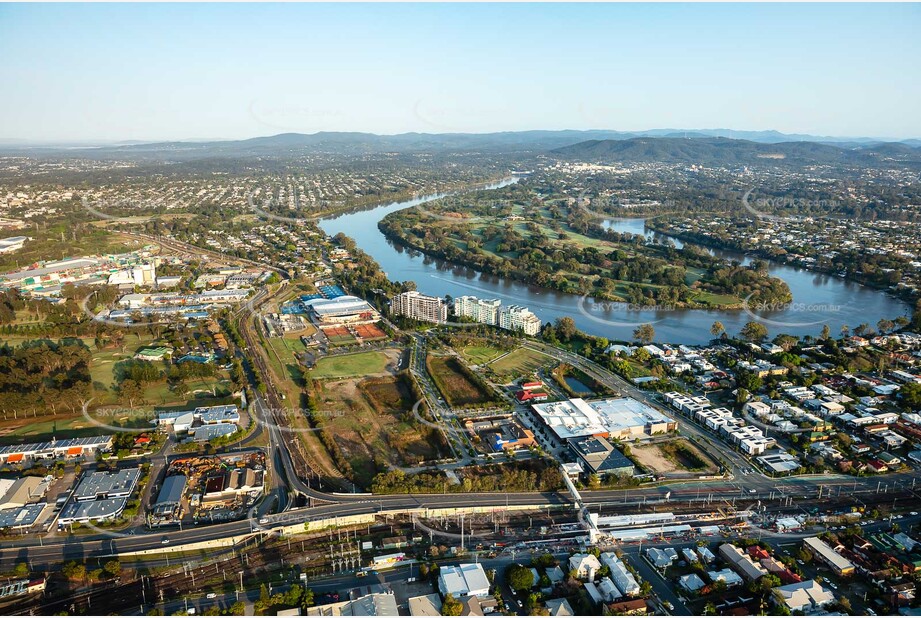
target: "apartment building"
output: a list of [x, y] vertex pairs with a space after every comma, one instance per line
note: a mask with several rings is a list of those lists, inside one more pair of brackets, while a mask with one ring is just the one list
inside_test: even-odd
[[394, 315], [404, 316], [413, 319], [426, 322], [443, 323], [447, 321], [448, 307], [443, 298], [424, 295], [417, 291], [408, 291], [395, 296], [390, 300], [391, 310]]

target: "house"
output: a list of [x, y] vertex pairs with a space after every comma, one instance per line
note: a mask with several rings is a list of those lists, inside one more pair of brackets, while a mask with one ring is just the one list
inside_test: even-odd
[[600, 555], [601, 562], [609, 568], [611, 579], [617, 587], [624, 595], [633, 596], [640, 593], [640, 586], [632, 572], [628, 570], [625, 564], [612, 552], [605, 552]]
[[741, 577], [729, 568], [726, 568], [719, 571], [709, 571], [708, 576], [713, 582], [720, 581], [724, 581], [728, 588], [733, 586], [741, 585], [743, 581]]
[[569, 603], [564, 597], [560, 599], [549, 599], [545, 604], [550, 616], [574, 616], [575, 614], [573, 609]]
[[686, 590], [690, 592], [695, 592], [703, 588], [705, 585], [704, 581], [695, 573], [684, 575], [679, 578], [679, 585]]
[[569, 560], [570, 570], [576, 571], [577, 577], [588, 579], [593, 582], [596, 573], [601, 568], [601, 564], [595, 556], [591, 554], [574, 554]]
[[647, 605], [645, 599], [634, 599], [636, 600], [621, 601], [608, 605], [608, 611], [613, 615], [645, 615], [647, 612]]
[[603, 597], [595, 584], [589, 581], [584, 583], [583, 585], [590, 598], [594, 604], [599, 604], [603, 602]]
[[821, 609], [835, 601], [834, 595], [814, 580], [807, 580], [802, 582], [777, 587], [778, 598], [791, 612], [798, 611], [805, 613], [810, 613]]
[[647, 557], [654, 566], [659, 569], [666, 569], [677, 557], [677, 553], [673, 556], [667, 552], [658, 548], [653, 547], [647, 550]]
[[623, 597], [623, 594], [609, 577], [603, 577], [598, 584], [598, 588], [605, 602], [613, 602]]
[[549, 567], [546, 571], [547, 575], [553, 585], [557, 584], [565, 579], [565, 574], [560, 566], [556, 566], [551, 569]]
[[756, 580], [768, 572], [758, 564], [754, 563], [750, 557], [737, 547], [728, 543], [724, 543], [719, 549], [720, 554], [734, 570], [750, 581]]

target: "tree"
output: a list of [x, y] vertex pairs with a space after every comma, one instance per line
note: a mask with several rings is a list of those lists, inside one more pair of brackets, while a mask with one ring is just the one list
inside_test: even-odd
[[567, 316], [567, 317], [558, 318], [555, 322], [555, 327], [556, 333], [560, 340], [564, 342], [570, 341], [576, 334], [578, 332], [574, 321], [572, 318]]
[[761, 323], [755, 321], [751, 321], [744, 325], [740, 333], [741, 337], [746, 340], [754, 343], [758, 343], [764, 340], [768, 334], [767, 328]]
[[820, 337], [823, 341], [830, 339], [831, 335], [830, 328], [828, 324], [825, 324], [822, 329]]
[[510, 566], [507, 572], [507, 580], [510, 587], [516, 591], [521, 591], [530, 590], [533, 585], [533, 575], [530, 569], [520, 564], [515, 564]]
[[111, 560], [104, 563], [103, 569], [107, 574], [113, 577], [118, 577], [121, 573], [121, 566], [120, 561], [116, 560]]
[[902, 385], [899, 390], [899, 398], [908, 408], [913, 409], [921, 408], [921, 384], [915, 383], [908, 383]]
[[721, 321], [716, 320], [712, 325], [710, 329], [711, 335], [715, 338], [719, 337], [721, 334], [725, 333], [725, 328]]
[[76, 580], [81, 580], [85, 578], [86, 574], [86, 566], [75, 561], [71, 561], [64, 564], [62, 568], [62, 574], [69, 579]]
[[441, 610], [441, 615], [446, 616], [460, 616], [463, 609], [463, 604], [450, 593], [448, 593], [444, 599]]
[[651, 324], [642, 324], [635, 329], [633, 333], [634, 339], [644, 344], [649, 344], [655, 337], [655, 330]]
[[231, 604], [227, 610], [227, 615], [238, 616], [242, 616], [246, 615], [246, 607], [243, 601], [237, 601]]
[[16, 563], [14, 570], [14, 575], [21, 578], [26, 576], [30, 573], [29, 568], [27, 563], [23, 562]]

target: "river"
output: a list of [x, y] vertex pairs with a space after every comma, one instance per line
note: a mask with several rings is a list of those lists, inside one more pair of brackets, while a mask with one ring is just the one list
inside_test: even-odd
[[[852, 328], [864, 322], [874, 326], [882, 318], [893, 319], [901, 315], [911, 315], [907, 304], [880, 291], [834, 277], [772, 262], [769, 267], [771, 273], [787, 282], [793, 295], [793, 302], [784, 309], [762, 312], [673, 309], [651, 309], [614, 303], [600, 302], [478, 272], [469, 268], [430, 257], [389, 240], [378, 230], [377, 223], [387, 214], [441, 197], [432, 195], [355, 212], [344, 213], [321, 220], [320, 227], [331, 236], [341, 232], [354, 239], [358, 246], [377, 261], [391, 280], [414, 280], [420, 292], [437, 296], [473, 295], [482, 298], [498, 298], [505, 304], [525, 305], [545, 322], [565, 316], [572, 317], [581, 331], [615, 340], [630, 340], [637, 324], [653, 323], [657, 341], [700, 345], [711, 340], [710, 329], [714, 321], [721, 321], [729, 333], [736, 334], [745, 323], [757, 317], [768, 329], [771, 336], [782, 333], [800, 336], [808, 334], [818, 335], [826, 323], [837, 337], [843, 324]], [[661, 240], [669, 238], [646, 229], [643, 219], [612, 219], [603, 223], [605, 227]], [[714, 254], [746, 263], [751, 260], [744, 255], [710, 250]], [[495, 188], [514, 183], [516, 178], [489, 186]], [[671, 239], [679, 248], [683, 243], [676, 239]]]

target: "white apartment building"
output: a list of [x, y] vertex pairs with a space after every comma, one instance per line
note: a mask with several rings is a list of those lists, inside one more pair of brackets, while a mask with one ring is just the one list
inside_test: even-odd
[[534, 336], [540, 333], [541, 325], [541, 321], [537, 316], [525, 307], [514, 305], [501, 310], [499, 314], [499, 327], [508, 330], [519, 330], [527, 335]]
[[417, 291], [409, 291], [394, 296], [391, 300], [391, 310], [395, 314], [426, 322], [443, 323], [447, 321], [448, 307], [443, 298], [424, 295]]
[[464, 317], [472, 319], [476, 322], [491, 325], [498, 325], [501, 303], [499, 299], [481, 299], [471, 296], [462, 296], [454, 299], [454, 313], [459, 318]]

